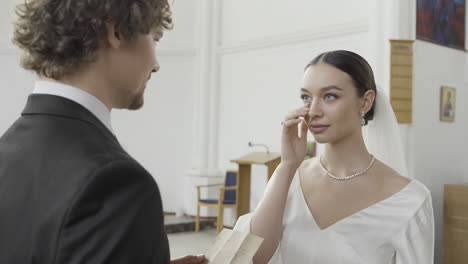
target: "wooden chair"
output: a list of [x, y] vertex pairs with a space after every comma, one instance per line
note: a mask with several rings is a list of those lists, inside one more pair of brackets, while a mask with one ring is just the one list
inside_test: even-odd
[[[218, 208], [217, 225], [217, 230], [218, 234], [224, 227], [223, 221], [224, 207], [233, 208], [237, 211], [238, 203], [238, 171], [226, 171], [225, 184], [218, 184], [202, 185], [196, 186], [198, 198], [197, 199], [197, 214], [196, 218], [195, 231], [199, 233], [200, 227], [200, 206], [214, 207]], [[224, 186], [219, 189], [218, 199], [202, 199], [200, 195], [200, 188], [215, 187], [219, 187]]]

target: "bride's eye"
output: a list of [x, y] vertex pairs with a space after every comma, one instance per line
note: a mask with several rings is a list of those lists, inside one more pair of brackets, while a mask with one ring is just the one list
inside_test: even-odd
[[303, 94], [300, 96], [301, 100], [305, 103], [307, 103], [311, 102], [312, 98], [309, 96], [305, 94]]
[[324, 100], [330, 101], [334, 100], [338, 98], [336, 95], [332, 94], [326, 94], [324, 98], [326, 99]]

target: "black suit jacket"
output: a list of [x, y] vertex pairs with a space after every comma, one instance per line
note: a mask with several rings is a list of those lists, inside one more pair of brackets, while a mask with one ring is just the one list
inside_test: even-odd
[[167, 237], [164, 231], [162, 206], [159, 190], [152, 176], [137, 162], [124, 151], [114, 136], [95, 116], [82, 106], [70, 100], [57, 96], [33, 94], [28, 99], [26, 107], [21, 116], [0, 139], [0, 264], [50, 264], [107, 263], [111, 264], [128, 263], [170, 263]]

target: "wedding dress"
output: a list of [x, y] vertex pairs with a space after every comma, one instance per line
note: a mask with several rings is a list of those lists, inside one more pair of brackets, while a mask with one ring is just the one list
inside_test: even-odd
[[[295, 175], [289, 190], [283, 221], [283, 229], [278, 248], [268, 264], [304, 264], [308, 263], [327, 264], [391, 264], [433, 264], [434, 232], [432, 202], [429, 190], [421, 183], [414, 179], [400, 191], [388, 198], [349, 216], [322, 230], [317, 224], [305, 201], [300, 183], [299, 175]], [[252, 213], [240, 217], [234, 229], [239, 231], [250, 232], [250, 224]]]

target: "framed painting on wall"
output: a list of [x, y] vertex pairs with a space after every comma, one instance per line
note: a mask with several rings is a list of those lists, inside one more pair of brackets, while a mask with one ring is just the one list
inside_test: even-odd
[[417, 11], [416, 34], [418, 39], [435, 43], [441, 45], [458, 49], [465, 50], [465, 12], [466, 0], [417, 0]]
[[440, 120], [442, 121], [453, 122], [455, 118], [456, 91], [455, 88], [447, 87], [443, 86], [441, 87], [440, 106]]

